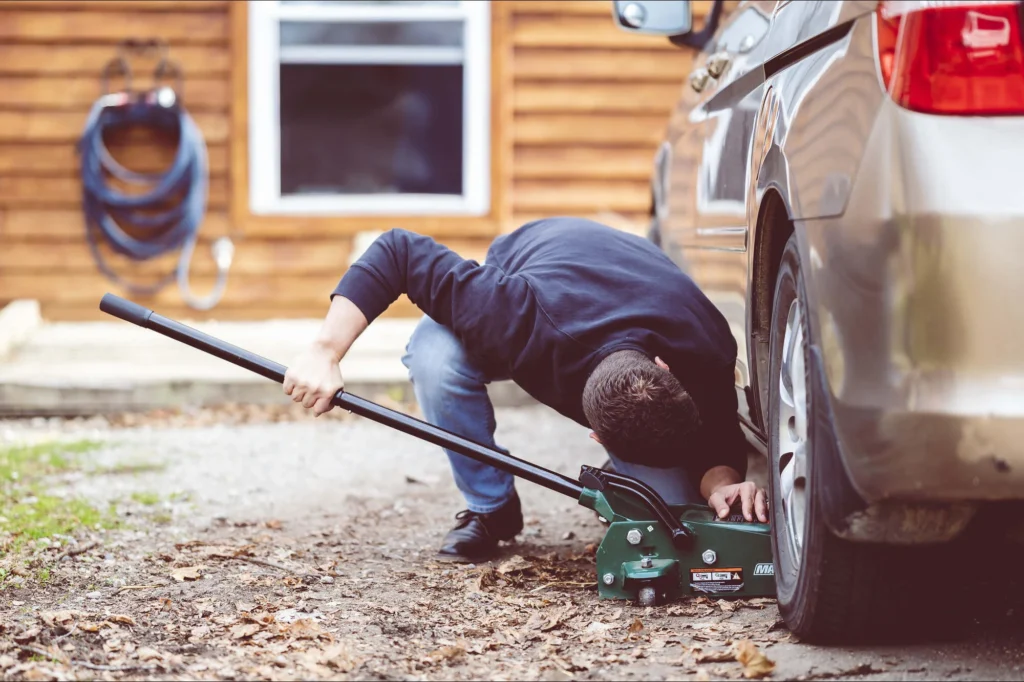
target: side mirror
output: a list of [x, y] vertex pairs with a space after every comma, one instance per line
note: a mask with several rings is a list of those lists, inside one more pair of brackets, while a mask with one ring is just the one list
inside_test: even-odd
[[691, 2], [678, 0], [614, 0], [614, 14], [618, 27], [629, 32], [669, 36], [676, 36], [689, 33], [692, 29], [692, 11]]

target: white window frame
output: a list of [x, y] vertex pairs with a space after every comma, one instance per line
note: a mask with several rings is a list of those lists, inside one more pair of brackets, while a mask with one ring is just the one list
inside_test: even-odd
[[[490, 1], [464, 0], [457, 5], [393, 5], [283, 5], [276, 0], [248, 0], [248, 104], [249, 212], [259, 215], [326, 216], [421, 215], [486, 216], [491, 204], [491, 68]], [[461, 195], [412, 194], [335, 194], [282, 196], [280, 181], [280, 122], [279, 117], [280, 21], [333, 22], [443, 20], [463, 20], [463, 49], [443, 47], [292, 47], [284, 58], [293, 63], [462, 63], [464, 67], [463, 106], [463, 186]]]

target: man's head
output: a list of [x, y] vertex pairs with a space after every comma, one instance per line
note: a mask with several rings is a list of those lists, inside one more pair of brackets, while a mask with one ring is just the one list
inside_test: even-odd
[[634, 351], [620, 351], [611, 354], [598, 365], [588, 379], [583, 392], [583, 410], [598, 441], [621, 460], [649, 466], [664, 467], [677, 465], [684, 446], [684, 439], [699, 426], [698, 409], [692, 398], [663, 362], [651, 360], [642, 353]]

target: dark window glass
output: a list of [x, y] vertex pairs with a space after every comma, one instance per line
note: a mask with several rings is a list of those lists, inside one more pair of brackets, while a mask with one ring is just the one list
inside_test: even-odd
[[463, 66], [456, 65], [336, 65], [284, 64], [280, 69], [281, 194], [374, 194], [407, 193], [461, 195], [463, 182]]

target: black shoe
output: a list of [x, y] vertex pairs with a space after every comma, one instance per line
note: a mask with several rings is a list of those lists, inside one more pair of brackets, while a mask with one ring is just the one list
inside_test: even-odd
[[445, 560], [475, 563], [488, 560], [497, 554], [498, 542], [512, 540], [523, 528], [523, 520], [519, 497], [514, 494], [513, 498], [502, 507], [493, 512], [485, 514], [465, 510], [456, 515], [457, 523], [446, 536], [438, 553], [438, 557]]

